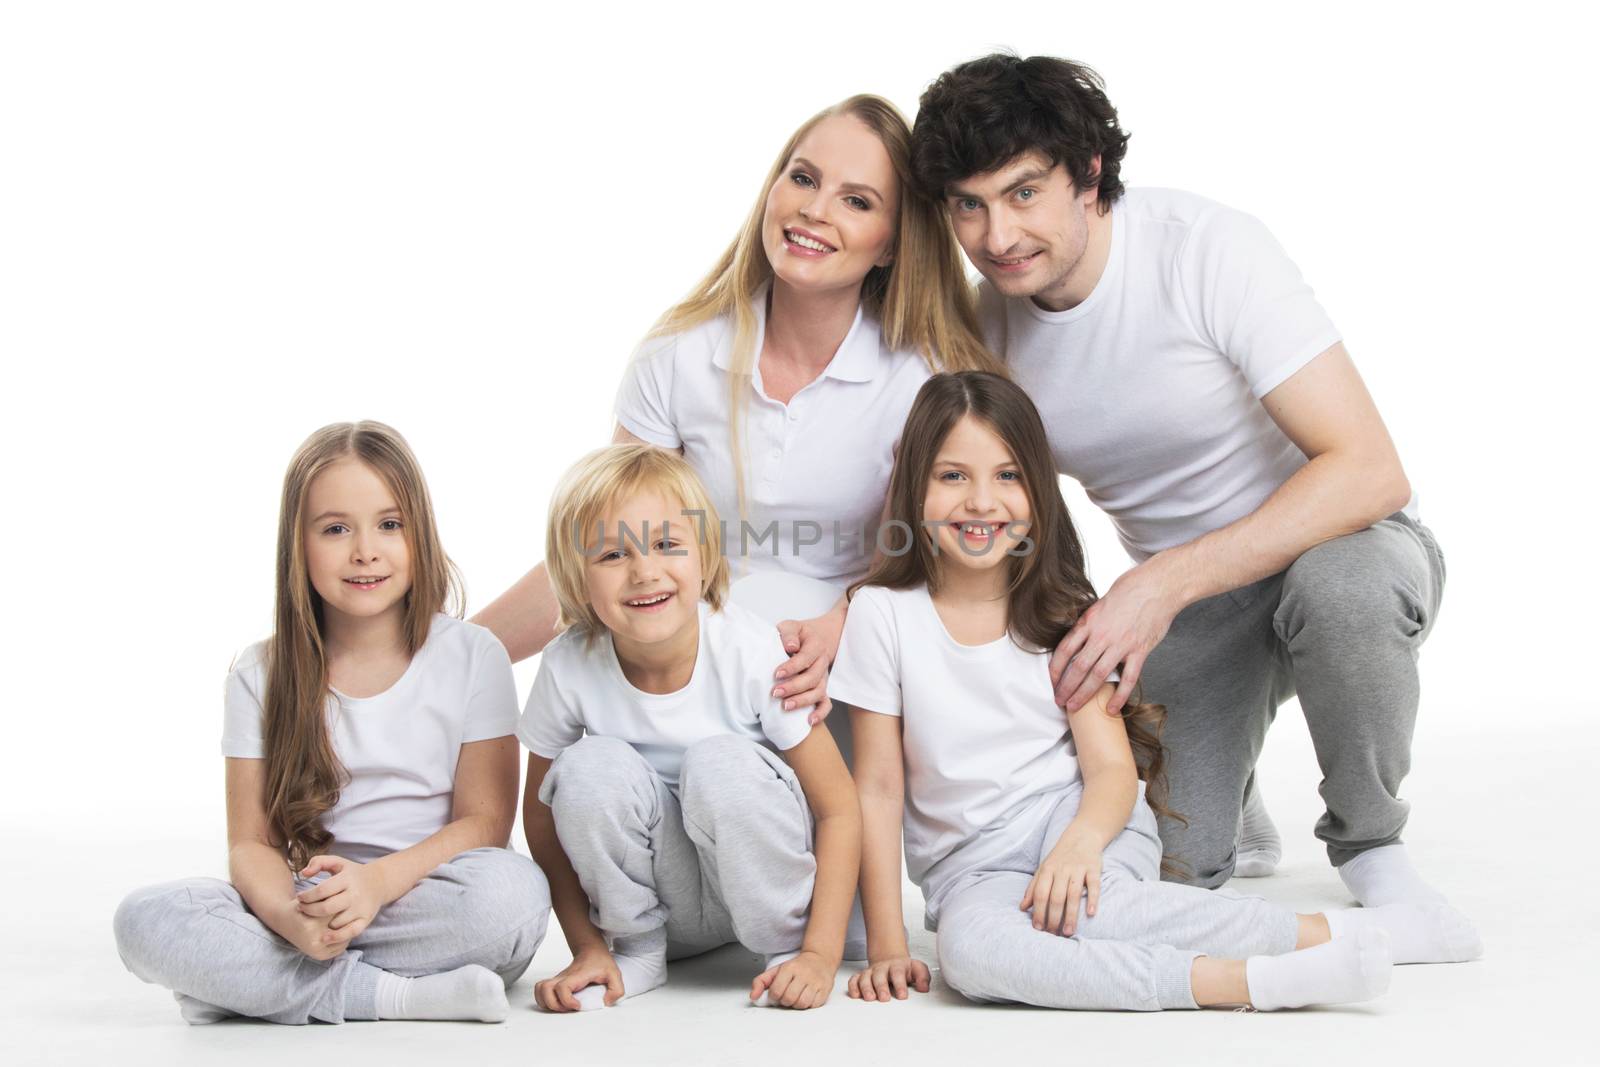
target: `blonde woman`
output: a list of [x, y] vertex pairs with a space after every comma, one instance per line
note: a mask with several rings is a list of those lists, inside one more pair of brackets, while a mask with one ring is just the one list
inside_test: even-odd
[[[777, 624], [790, 657], [774, 673], [773, 692], [788, 710], [810, 709], [813, 722], [827, 715], [825, 680], [845, 619], [844, 587], [866, 573], [878, 543], [878, 525], [900, 428], [919, 387], [935, 369], [997, 369], [979, 338], [958, 251], [937, 206], [909, 185], [908, 125], [891, 103], [862, 94], [825, 110], [802, 125], [785, 143], [740, 234], [689, 297], [664, 315], [630, 362], [617, 397], [615, 443], [649, 443], [681, 452], [704, 482], [728, 529], [723, 540], [736, 580], [733, 597]], [[542, 649], [554, 634], [557, 607], [543, 563], [477, 616], [519, 660]], [[829, 721], [848, 754], [848, 723], [838, 715]]]
[[285, 475], [278, 537], [274, 634], [240, 654], [227, 678], [224, 717], [229, 881], [198, 877], [137, 890], [120, 905], [113, 923], [120, 955], [137, 977], [172, 990], [190, 1024], [244, 1016], [282, 1023], [384, 1019], [504, 1020], [509, 1010], [505, 989], [527, 968], [544, 934], [551, 898], [538, 866], [507, 849], [517, 794], [516, 691], [507, 655], [489, 631], [443, 612], [461, 598], [454, 568], [440, 545], [425, 481], [404, 439], [383, 423], [363, 422], [326, 426], [303, 443]]

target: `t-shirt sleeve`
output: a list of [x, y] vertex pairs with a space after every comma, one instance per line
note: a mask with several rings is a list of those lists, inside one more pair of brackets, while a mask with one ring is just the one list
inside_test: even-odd
[[1194, 225], [1179, 261], [1181, 289], [1202, 335], [1240, 369], [1255, 397], [1262, 398], [1342, 337], [1293, 263], [1261, 221], [1239, 211], [1219, 208]]
[[224, 696], [224, 728], [220, 752], [226, 757], [265, 759], [262, 721], [265, 674], [263, 665], [256, 655], [248, 653], [239, 658], [226, 678]]
[[534, 754], [551, 760], [583, 737], [584, 729], [579, 710], [569, 698], [557, 676], [572, 665], [563, 663], [562, 651], [554, 641], [543, 653], [532, 689], [516, 730], [520, 742]]
[[837, 654], [829, 677], [828, 692], [831, 698], [870, 712], [898, 716], [902, 714], [901, 668], [896, 626], [890, 609], [875, 589], [867, 587], [860, 590], [851, 601]]
[[504, 737], [516, 732], [518, 721], [518, 703], [512, 666], [506, 649], [493, 634], [485, 630], [476, 636], [478, 642], [470, 685], [470, 692], [461, 743]]
[[773, 676], [778, 666], [789, 658], [783, 647], [782, 640], [775, 627], [766, 628], [764, 641], [752, 633], [744, 665], [745, 682], [763, 734], [780, 751], [787, 751], [802, 742], [812, 730], [809, 718], [812, 709], [808, 706], [785, 711], [782, 699], [771, 695], [775, 683]]
[[676, 350], [676, 337], [648, 339], [634, 354], [628, 364], [615, 400], [615, 418], [621, 426], [642, 440], [661, 447], [677, 449], [682, 445], [671, 406]]

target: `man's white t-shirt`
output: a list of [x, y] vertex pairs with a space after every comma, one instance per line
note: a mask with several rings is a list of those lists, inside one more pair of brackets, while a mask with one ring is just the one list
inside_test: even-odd
[[788, 658], [776, 629], [735, 603], [713, 612], [703, 600], [699, 605], [699, 648], [691, 679], [685, 687], [671, 694], [650, 694], [634, 687], [623, 674], [609, 630], [591, 636], [575, 628], [562, 632], [543, 650], [536, 679], [516, 731], [520, 741], [534, 754], [552, 760], [587, 734], [620, 739], [632, 745], [676, 794], [684, 751], [699, 740], [731, 733], [780, 752], [795, 747], [810, 733], [809, 706], [786, 712], [771, 693], [774, 669]]
[[[646, 340], [631, 360], [615, 400], [618, 424], [644, 441], [666, 448], [679, 449], [705, 484], [727, 532], [723, 545], [736, 577], [765, 570], [793, 573], [844, 587], [865, 574], [872, 558], [898, 438], [914, 397], [931, 372], [921, 354], [885, 348], [876, 320], [859, 307], [854, 323], [825, 370], [784, 404], [766, 396], [757, 359], [743, 416], [748, 535], [743, 536], [730, 445], [730, 370], [734, 328], [731, 318], [713, 320], [682, 333]], [[765, 291], [754, 301], [758, 324], [754, 345], [759, 355], [765, 326]]]
[[1103, 276], [1086, 301], [1064, 312], [1047, 312], [1028, 298], [1004, 299], [986, 283], [980, 287], [980, 316], [986, 341], [1039, 408], [1059, 470], [1080, 482], [1091, 500], [1109, 514], [1127, 551], [1138, 562], [1249, 515], [1307, 460], [1267, 414], [1260, 400], [1342, 337], [1285, 253], [1258, 219], [1190, 193], [1135, 187], [1113, 204], [1110, 253]]
[[906, 786], [904, 837], [908, 874], [926, 892], [928, 872], [966, 842], [1003, 826], [1044, 795], [1059, 794], [1082, 781], [1065, 713], [1054, 701], [1046, 653], [1024, 651], [1008, 635], [981, 646], [962, 645], [949, 635], [924, 585], [902, 591], [867, 585], [852, 600], [828, 686], [830, 698], [870, 712], [901, 717]]
[[[322, 817], [323, 827], [334, 837], [328, 851], [362, 863], [408, 847], [437, 832], [451, 821], [455, 774], [462, 744], [513, 735], [519, 706], [508, 652], [488, 629], [438, 613], [427, 638], [399, 680], [381, 694], [360, 699], [332, 692], [327, 703], [333, 750], [349, 776], [336, 805]], [[262, 713], [266, 679], [266, 640], [251, 646], [237, 657], [226, 681], [222, 754], [227, 757], [265, 759]]]

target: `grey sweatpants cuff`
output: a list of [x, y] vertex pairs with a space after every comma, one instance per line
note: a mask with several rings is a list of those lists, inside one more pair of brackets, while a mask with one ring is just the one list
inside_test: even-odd
[[1200, 952], [1168, 948], [1163, 951], [1157, 965], [1155, 977], [1155, 990], [1159, 1007], [1163, 1010], [1185, 1009], [1193, 1010], [1199, 1007], [1193, 996], [1191, 981], [1191, 970], [1194, 959], [1205, 954]]
[[379, 1018], [376, 1005], [376, 990], [381, 971], [374, 966], [358, 961], [349, 966], [342, 997], [344, 1021], [373, 1021]]

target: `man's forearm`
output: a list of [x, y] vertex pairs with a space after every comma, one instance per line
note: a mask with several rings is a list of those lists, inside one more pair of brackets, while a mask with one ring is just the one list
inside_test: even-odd
[[1396, 455], [1367, 455], [1334, 451], [1312, 458], [1249, 515], [1181, 546], [1158, 553], [1146, 563], [1157, 565], [1180, 608], [1283, 571], [1307, 550], [1326, 541], [1365, 529], [1403, 507], [1410, 498], [1410, 487]]

